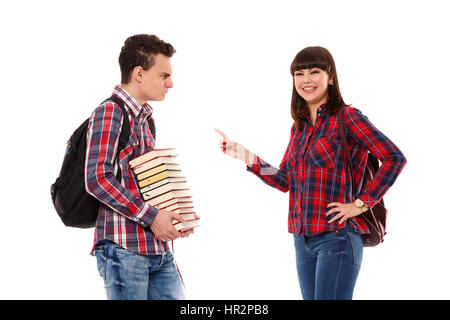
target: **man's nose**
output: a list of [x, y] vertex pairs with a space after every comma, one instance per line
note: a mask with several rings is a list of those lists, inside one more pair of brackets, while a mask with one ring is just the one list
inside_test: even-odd
[[166, 84], [165, 84], [167, 88], [171, 88], [173, 87], [173, 83], [172, 78], [171, 80], [170, 78], [166, 80]]

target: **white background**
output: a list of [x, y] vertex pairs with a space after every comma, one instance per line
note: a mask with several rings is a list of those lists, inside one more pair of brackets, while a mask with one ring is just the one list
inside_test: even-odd
[[121, 80], [117, 58], [127, 36], [139, 33], [156, 34], [178, 50], [172, 60], [174, 86], [163, 103], [152, 103], [157, 124], [157, 147], [176, 147], [180, 153], [180, 160], [191, 187], [202, 226], [189, 238], [175, 241], [175, 256], [186, 284], [187, 297], [191, 299], [300, 299], [292, 235], [287, 232], [288, 195], [267, 186], [245, 170], [245, 165], [222, 154], [218, 148], [219, 136], [213, 131], [216, 126], [273, 165], [278, 166], [288, 142], [291, 123], [290, 111], [291, 81], [289, 66], [296, 53], [307, 45], [325, 46], [334, 55], [344, 100], [363, 111], [373, 123], [399, 146], [409, 161], [398, 180], [384, 198], [390, 211], [386, 241], [378, 247], [365, 250], [363, 264], [354, 295], [354, 299], [450, 299], [448, 216], [448, 175], [449, 58], [448, 33], [450, 25], [444, 1], [189, 1], [24, 1], [2, 2], [0, 10], [1, 170], [0, 299], [105, 299], [103, 283], [97, 272], [95, 258], [89, 255], [94, 231], [65, 228], [51, 205], [49, 190], [59, 171], [68, 137]]

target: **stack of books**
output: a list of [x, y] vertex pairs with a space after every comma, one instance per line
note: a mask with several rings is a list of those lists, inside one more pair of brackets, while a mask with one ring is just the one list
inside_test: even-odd
[[172, 211], [178, 213], [184, 218], [185, 222], [181, 222], [177, 220], [173, 220], [174, 226], [177, 230], [182, 231], [196, 227], [199, 225], [195, 217], [194, 207], [190, 190], [178, 164], [176, 151], [173, 147], [169, 149], [155, 149], [140, 156], [130, 161], [129, 164], [136, 176], [138, 181], [138, 185], [141, 196], [146, 203], [162, 210]]

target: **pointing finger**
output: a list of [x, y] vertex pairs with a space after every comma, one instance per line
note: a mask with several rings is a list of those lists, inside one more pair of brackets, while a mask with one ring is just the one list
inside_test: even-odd
[[223, 140], [228, 140], [227, 136], [221, 131], [216, 128], [215, 127], [215, 131], [222, 136]]

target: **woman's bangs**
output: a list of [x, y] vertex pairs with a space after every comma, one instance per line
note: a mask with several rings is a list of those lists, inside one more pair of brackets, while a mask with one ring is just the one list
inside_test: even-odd
[[299, 62], [301, 63], [293, 64], [291, 68], [291, 72], [293, 75], [295, 71], [306, 69], [318, 68], [324, 71], [329, 71], [330, 67], [329, 69], [325, 64], [318, 62]]
[[323, 52], [321, 47], [308, 47], [298, 53], [294, 59], [291, 65], [291, 74], [293, 75], [295, 71], [306, 69], [318, 68], [327, 72], [331, 72], [331, 63]]

